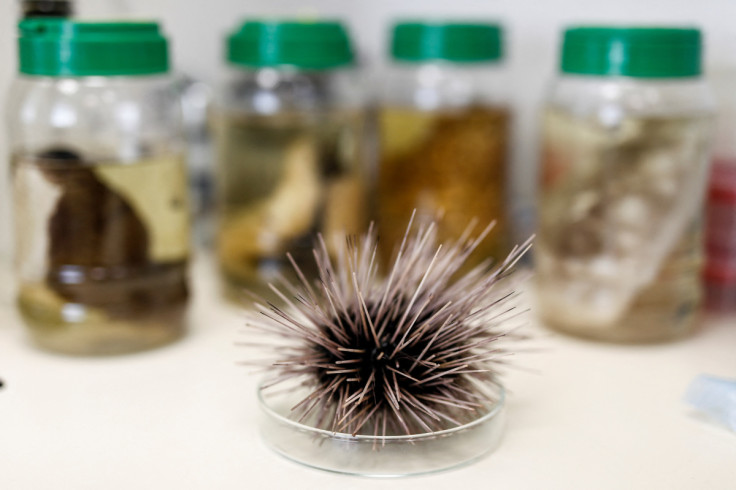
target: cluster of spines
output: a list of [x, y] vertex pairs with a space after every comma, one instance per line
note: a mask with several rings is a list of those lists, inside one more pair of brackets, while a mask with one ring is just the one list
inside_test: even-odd
[[289, 257], [299, 278], [297, 285], [283, 280], [280, 287], [270, 286], [286, 305], [282, 307], [263, 301], [255, 303], [256, 313], [249, 316], [248, 327], [287, 340], [273, 345], [274, 359], [267, 363], [273, 374], [263, 389], [288, 381], [297, 381], [309, 391], [292, 409], [299, 421], [309, 420], [311, 425], [335, 432], [381, 435], [431, 432], [457, 426], [476, 418], [495, 402], [498, 370], [508, 352], [501, 339], [510, 335], [523, 311], [518, 311], [512, 282], [507, 281], [516, 263], [530, 246], [531, 240], [513, 250], [505, 260], [492, 267], [490, 261], [479, 265], [461, 277], [456, 277], [465, 260], [492, 229], [490, 225], [477, 238], [470, 239], [472, 225], [456, 242], [436, 246], [436, 230], [434, 222], [413, 231], [411, 223], [387, 275], [380, 277], [375, 234], [372, 229], [360, 240], [350, 236], [333, 261], [321, 236], [314, 254], [320, 273], [319, 281], [311, 285], [291, 257]]

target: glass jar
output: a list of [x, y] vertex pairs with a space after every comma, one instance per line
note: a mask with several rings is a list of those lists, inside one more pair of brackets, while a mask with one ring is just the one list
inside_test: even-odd
[[481, 229], [495, 220], [495, 230], [478, 248], [468, 261], [468, 268], [490, 257], [498, 259], [507, 254], [507, 175], [510, 116], [506, 92], [507, 86], [502, 64], [503, 50], [501, 27], [495, 24], [439, 23], [412, 23], [397, 23], [392, 30], [391, 54], [393, 62], [386, 74], [381, 92], [380, 125], [380, 155], [377, 196], [378, 224], [383, 260], [389, 259], [404, 236], [409, 219], [415, 209], [420, 222], [443, 215], [438, 224], [438, 240], [443, 241], [458, 238], [473, 221]]
[[329, 248], [334, 239], [344, 240], [345, 234], [364, 233], [368, 220], [367, 197], [368, 174], [364, 159], [365, 117], [362, 92], [353, 65], [354, 57], [346, 29], [338, 22], [247, 21], [228, 37], [227, 59], [229, 66], [226, 80], [221, 88], [214, 113], [217, 166], [216, 178], [218, 201], [217, 255], [227, 292], [242, 295], [243, 288], [269, 296], [267, 284], [280, 276], [293, 276], [293, 269], [286, 254], [290, 255], [307, 278], [318, 277], [312, 252], [318, 234], [322, 235]]
[[710, 91], [701, 76], [701, 36], [697, 29], [578, 27], [565, 31], [560, 74], [548, 94], [543, 124], [542, 176], [539, 207], [539, 230], [535, 255], [539, 313], [549, 327], [590, 338], [623, 342], [644, 342], [670, 339], [691, 332], [702, 294], [700, 285], [702, 209], [714, 113]]
[[90, 23], [57, 20], [27, 20], [20, 24], [19, 55], [20, 73], [12, 88], [9, 107], [11, 166], [14, 195], [18, 307], [38, 346], [63, 353], [101, 355], [143, 350], [173, 341], [184, 333], [187, 298], [187, 265], [189, 253], [189, 218], [186, 170], [183, 162], [179, 104], [168, 77], [167, 41], [155, 23]]
[[718, 105], [718, 117], [712, 164], [709, 181], [705, 221], [705, 237], [706, 263], [704, 274], [706, 297], [706, 304], [709, 310], [723, 313], [736, 311], [736, 97], [733, 90], [736, 85], [736, 71], [728, 70], [716, 77], [715, 91]]

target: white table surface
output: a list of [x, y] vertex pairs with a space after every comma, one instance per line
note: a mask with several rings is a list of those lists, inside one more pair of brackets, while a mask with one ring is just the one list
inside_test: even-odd
[[434, 475], [393, 480], [376, 480], [331, 474], [303, 467], [278, 456], [265, 447], [258, 434], [258, 410], [254, 393], [257, 378], [235, 362], [244, 358], [242, 350], [233, 345], [242, 318], [240, 310], [220, 301], [210, 262], [201, 258], [192, 271], [196, 279], [191, 334], [183, 340], [166, 348], [137, 355], [98, 359], [61, 357], [39, 351], [30, 346], [10, 300], [12, 284], [6, 267], [0, 267], [0, 375], [6, 386], [0, 390], [0, 490], [232, 489], [461, 489], [736, 489], [736, 434], [697, 419], [680, 400], [687, 385], [699, 372], [736, 378], [736, 316], [706, 319], [700, 333], [682, 342], [653, 346], [617, 346], [575, 340], [530, 327], [542, 352], [519, 354], [516, 363], [539, 373], [509, 372], [505, 382], [509, 391], [507, 432], [498, 450], [471, 466]]

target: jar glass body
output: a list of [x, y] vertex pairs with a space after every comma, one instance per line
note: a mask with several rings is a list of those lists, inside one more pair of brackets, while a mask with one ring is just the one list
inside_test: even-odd
[[714, 87], [718, 106], [718, 117], [711, 172], [709, 181], [705, 219], [705, 237], [706, 263], [704, 278], [706, 293], [706, 305], [710, 311], [725, 313], [736, 311], [736, 94], [733, 89], [736, 84], [736, 70], [725, 70], [714, 77], [716, 83]]
[[378, 224], [382, 256], [385, 261], [394, 254], [403, 237], [414, 209], [420, 222], [441, 217], [438, 223], [438, 239], [442, 241], [458, 239], [469, 225], [475, 222], [476, 235], [492, 221], [496, 222], [494, 231], [479, 246], [467, 263], [468, 268], [491, 257], [499, 259], [508, 252], [507, 194], [510, 130], [511, 124], [506, 79], [502, 65], [497, 63], [471, 63], [434, 62], [430, 63], [396, 63], [388, 70], [383, 82], [379, 120], [380, 140], [377, 197]]
[[702, 265], [702, 208], [712, 134], [714, 109], [709, 88], [699, 77], [667, 80], [618, 77], [563, 76], [553, 86], [544, 111], [541, 179], [538, 223], [539, 231], [535, 254], [539, 312], [544, 322], [553, 328], [590, 338], [623, 342], [663, 341], [691, 332], [701, 300], [700, 272]]
[[368, 190], [370, 183], [370, 170], [366, 161], [366, 120], [364, 102], [357, 72], [352, 69], [305, 71], [287, 67], [256, 69], [231, 68], [219, 94], [214, 113], [217, 164], [216, 179], [218, 206], [217, 254], [227, 292], [241, 295], [243, 288], [270, 296], [267, 284], [280, 276], [295, 278], [294, 270], [287, 257], [287, 252], [307, 277], [318, 277], [312, 251], [320, 233], [329, 249], [336, 240], [344, 240], [345, 235], [365, 233], [369, 218]]
[[103, 355], [143, 350], [170, 342], [184, 333], [187, 296], [187, 265], [189, 254], [189, 208], [179, 102], [167, 76], [118, 77], [58, 77], [20, 76], [13, 84], [8, 108], [14, 202], [18, 306], [37, 344], [46, 349], [73, 354]]

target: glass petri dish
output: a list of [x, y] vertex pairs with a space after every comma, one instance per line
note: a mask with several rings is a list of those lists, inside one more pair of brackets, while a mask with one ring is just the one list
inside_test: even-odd
[[497, 389], [497, 402], [483, 415], [469, 423], [447, 430], [409, 435], [383, 436], [360, 435], [354, 436], [347, 433], [338, 433], [316, 428], [289, 418], [293, 406], [306, 396], [304, 391], [278, 388], [278, 392], [270, 393], [259, 386], [258, 397], [262, 415], [260, 429], [263, 440], [272, 450], [286, 458], [310, 467], [332, 472], [370, 477], [381, 477], [388, 478], [433, 473], [469, 464], [482, 458], [492, 452], [499, 445], [505, 425], [505, 392], [502, 387]]

